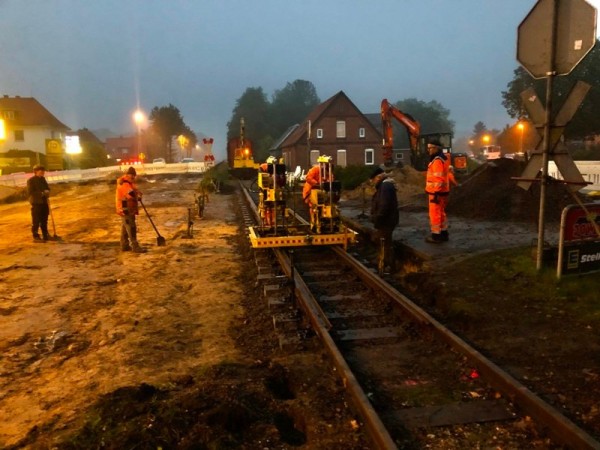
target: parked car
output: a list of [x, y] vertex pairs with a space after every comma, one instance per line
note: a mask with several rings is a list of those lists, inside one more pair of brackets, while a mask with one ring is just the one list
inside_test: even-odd
[[157, 164], [159, 165], [166, 164], [166, 162], [164, 158], [156, 158], [152, 160], [153, 164]]
[[181, 161], [181, 163], [191, 163], [196, 161], [192, 158], [183, 158]]

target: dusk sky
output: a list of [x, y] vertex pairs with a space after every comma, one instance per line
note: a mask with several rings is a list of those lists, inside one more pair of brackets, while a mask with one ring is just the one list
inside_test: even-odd
[[[506, 89], [518, 64], [516, 60], [517, 27], [536, 2], [532, 0], [319, 0], [288, 1], [284, 0], [0, 0], [0, 95], [35, 97], [69, 128], [108, 129], [117, 134], [129, 134], [135, 129], [131, 117], [137, 105], [148, 113], [154, 106], [175, 105], [191, 128], [215, 139], [214, 152], [223, 159], [227, 124], [237, 100], [248, 87], [261, 87], [270, 99], [274, 92], [297, 79], [312, 81], [322, 101], [343, 90], [364, 114], [378, 112], [383, 97], [393, 102], [411, 97], [427, 102], [434, 99], [450, 110], [457, 137], [470, 133], [475, 123], [482, 120], [489, 128], [501, 129], [511, 121], [502, 105], [501, 91]], [[588, 2], [597, 7], [600, 1]]]

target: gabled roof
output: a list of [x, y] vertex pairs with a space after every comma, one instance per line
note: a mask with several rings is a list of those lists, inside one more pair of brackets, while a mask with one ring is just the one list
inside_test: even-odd
[[366, 113], [364, 115], [371, 124], [381, 133], [383, 133], [382, 127], [382, 123], [381, 114], [379, 113]]
[[6, 95], [0, 98], [0, 115], [6, 122], [12, 126], [44, 126], [56, 129], [70, 130], [70, 128], [61, 122], [33, 97], [10, 97]]
[[[310, 112], [306, 118], [284, 141], [280, 143], [280, 147], [292, 146], [298, 143], [307, 133], [308, 122], [310, 121], [311, 125], [315, 123], [323, 116], [325, 116], [330, 107], [341, 99], [346, 99], [359, 114], [366, 118], [364, 114], [359, 110], [343, 91], [339, 91], [339, 92], [324, 102], [318, 105]], [[373, 125], [375, 129], [381, 133], [380, 129]], [[367, 119], [370, 124], [372, 122]]]
[[84, 128], [77, 131], [77, 134], [82, 142], [88, 142], [95, 143], [101, 145], [103, 145], [102, 141], [91, 131], [86, 128]]
[[296, 130], [300, 125], [301, 124], [295, 124], [288, 128], [281, 136], [271, 147], [268, 151], [274, 151], [279, 149], [282, 143], [286, 140], [288, 136]]

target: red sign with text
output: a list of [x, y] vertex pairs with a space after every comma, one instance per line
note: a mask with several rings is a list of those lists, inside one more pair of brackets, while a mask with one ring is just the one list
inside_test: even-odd
[[596, 203], [589, 203], [584, 205], [590, 215], [589, 219], [584, 209], [578, 205], [569, 205], [563, 212], [563, 216], [564, 232], [563, 236], [565, 242], [599, 238], [595, 228], [591, 220], [593, 220], [600, 229], [600, 204]]

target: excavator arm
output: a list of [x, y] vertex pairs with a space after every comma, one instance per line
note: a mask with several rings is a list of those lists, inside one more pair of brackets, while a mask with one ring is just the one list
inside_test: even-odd
[[392, 151], [393, 149], [393, 134], [392, 119], [394, 118], [406, 128], [409, 138], [411, 153], [417, 152], [418, 141], [420, 134], [420, 126], [419, 122], [409, 115], [401, 111], [393, 105], [389, 103], [387, 99], [383, 99], [381, 103], [381, 114], [383, 134], [383, 140], [384, 160], [386, 165], [392, 163], [393, 159]]

